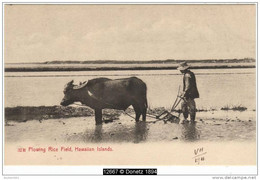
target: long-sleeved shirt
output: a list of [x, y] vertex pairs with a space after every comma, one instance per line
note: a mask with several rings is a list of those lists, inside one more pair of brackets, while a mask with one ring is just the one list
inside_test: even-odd
[[186, 98], [190, 98], [194, 99], [195, 98], [199, 98], [199, 93], [197, 88], [196, 79], [194, 73], [188, 70], [189, 71], [185, 72], [183, 79], [183, 87], [184, 97]]

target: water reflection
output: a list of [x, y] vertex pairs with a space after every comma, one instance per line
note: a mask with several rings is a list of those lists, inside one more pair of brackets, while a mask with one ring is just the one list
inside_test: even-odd
[[137, 143], [141, 142], [146, 141], [148, 132], [147, 131], [147, 126], [146, 122], [144, 122], [140, 121], [140, 122], [134, 124], [133, 123], [131, 127], [123, 126], [114, 126], [109, 128], [105, 125], [97, 125], [95, 126], [95, 130], [92, 131], [92, 133], [85, 133], [85, 141], [89, 140], [93, 142], [132, 142]]
[[196, 126], [196, 123], [186, 123], [188, 124], [183, 124], [182, 129], [182, 137], [184, 140], [191, 141], [195, 141], [200, 139], [200, 133]]
[[96, 142], [100, 142], [102, 139], [102, 124], [98, 125], [96, 125], [95, 128], [92, 139], [92, 141]]
[[139, 122], [138, 121], [135, 125], [134, 138], [134, 143], [138, 143], [142, 141], [146, 141], [147, 135], [148, 134], [147, 130], [147, 126], [146, 122], [142, 121]]

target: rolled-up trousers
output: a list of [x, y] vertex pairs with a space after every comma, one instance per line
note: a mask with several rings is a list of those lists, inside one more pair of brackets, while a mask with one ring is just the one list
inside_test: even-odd
[[191, 121], [195, 121], [196, 115], [196, 104], [194, 100], [195, 99], [190, 98], [186, 99], [188, 98], [185, 98], [182, 103], [181, 106], [184, 118], [187, 119], [189, 114], [190, 114], [190, 119]]

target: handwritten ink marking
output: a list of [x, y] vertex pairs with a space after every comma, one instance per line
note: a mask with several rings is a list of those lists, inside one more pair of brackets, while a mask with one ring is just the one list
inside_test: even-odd
[[194, 154], [197, 155], [199, 153], [203, 152], [203, 146], [202, 148], [198, 148], [194, 150]]
[[193, 158], [199, 157], [208, 153], [206, 152], [203, 153], [195, 156]]
[[195, 156], [193, 158], [195, 162], [195, 163], [199, 165], [202, 161], [205, 161], [205, 156], [204, 155], [208, 153], [206, 152], [204, 152], [204, 148], [202, 147], [200, 148], [194, 149], [194, 154]]

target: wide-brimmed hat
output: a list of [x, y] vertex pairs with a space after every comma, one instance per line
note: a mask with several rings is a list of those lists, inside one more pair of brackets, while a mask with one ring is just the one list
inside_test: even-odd
[[185, 70], [189, 68], [190, 66], [185, 62], [181, 62], [183, 63], [180, 63], [177, 69], [180, 70]]

